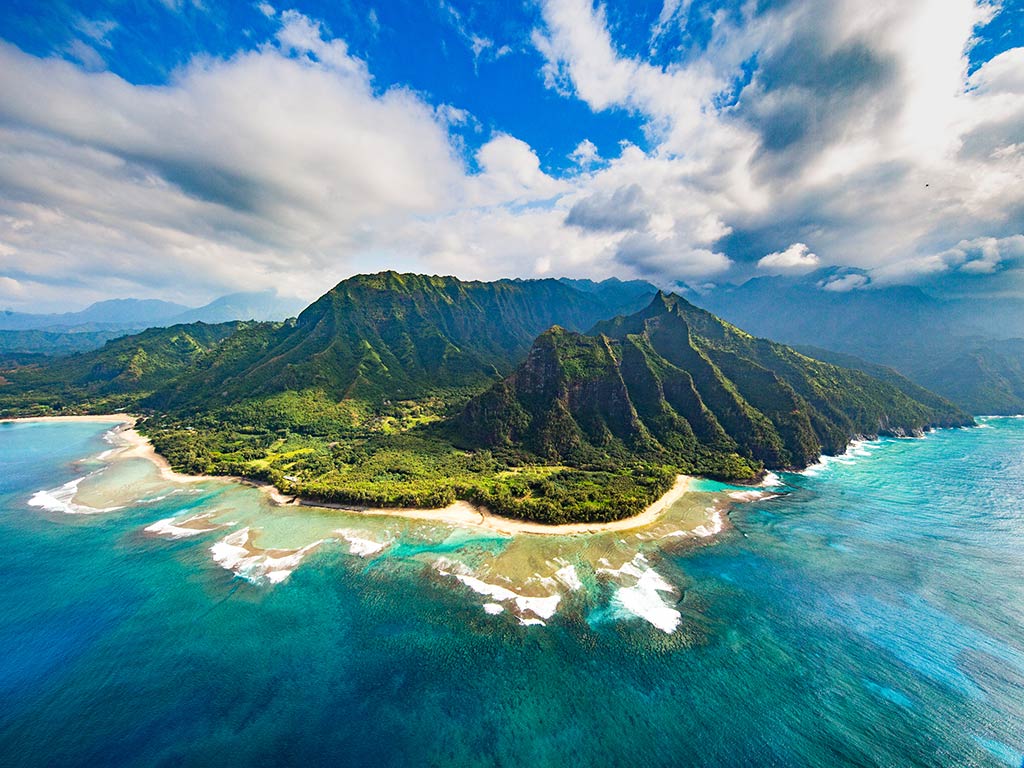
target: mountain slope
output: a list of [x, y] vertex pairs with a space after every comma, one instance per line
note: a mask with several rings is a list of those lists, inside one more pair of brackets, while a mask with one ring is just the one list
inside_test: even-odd
[[31, 330], [0, 330], [0, 354], [32, 354], [56, 357], [98, 349], [108, 341], [144, 329], [136, 329], [85, 331], [76, 332]]
[[699, 303], [719, 315], [755, 333], [795, 345], [811, 345], [893, 368], [916, 383], [946, 398], [971, 413], [1004, 414], [1024, 411], [1024, 340], [1024, 300], [978, 298], [938, 299], [913, 286], [892, 286], [840, 291], [822, 289], [833, 279], [858, 272], [826, 268], [802, 277], [759, 277], [737, 286], [723, 286], [699, 297]]
[[[875, 378], [889, 383], [910, 397], [933, 408], [946, 408], [951, 401], [959, 404], [963, 401], [969, 401], [969, 391], [983, 382], [979, 378], [963, 375], [956, 377], [957, 383], [943, 390], [944, 395], [921, 386], [891, 367], [867, 361], [856, 356], [809, 345], [794, 345], [794, 349], [807, 356], [843, 367], [862, 371]], [[1024, 378], [1020, 378], [1017, 406], [1024, 411]], [[970, 413], [982, 413], [973, 409], [968, 402], [960, 407]], [[947, 362], [939, 362], [938, 367], [945, 369]], [[954, 390], [949, 393], [946, 389]]]
[[583, 329], [611, 313], [605, 300], [554, 280], [467, 282], [454, 278], [385, 272], [346, 279], [302, 312], [294, 324], [285, 326], [258, 353], [227, 370], [215, 364], [179, 387], [162, 394], [163, 407], [185, 408], [297, 390], [321, 390], [333, 399], [358, 398], [371, 400], [415, 398], [438, 389], [483, 386], [507, 372], [525, 354], [536, 335], [555, 323]]
[[629, 456], [676, 465], [707, 474], [730, 477], [752, 476], [762, 465], [772, 469], [801, 468], [817, 460], [821, 453], [839, 453], [855, 435], [915, 433], [930, 427], [969, 423], [971, 419], [939, 398], [926, 405], [893, 386], [865, 374], [808, 358], [785, 346], [756, 339], [678, 297], [658, 294], [650, 306], [636, 314], [597, 324], [587, 336], [553, 328], [538, 339], [525, 362], [513, 374], [470, 402], [458, 419], [459, 432], [468, 443], [495, 448], [520, 446], [542, 457], [579, 464]]
[[138, 334], [108, 341], [101, 349], [54, 360], [38, 366], [29, 366], [6, 372], [0, 380], [0, 414], [11, 413], [78, 411], [84, 410], [100, 413], [135, 406], [141, 398], [187, 371], [226, 340], [235, 336], [246, 324], [234, 322], [216, 325], [196, 324], [150, 329]]
[[1024, 339], [987, 340], [975, 339], [958, 349], [942, 354], [908, 357], [902, 364], [902, 368], [917, 381], [926, 382], [930, 388], [976, 414], [1007, 415], [1024, 413]]

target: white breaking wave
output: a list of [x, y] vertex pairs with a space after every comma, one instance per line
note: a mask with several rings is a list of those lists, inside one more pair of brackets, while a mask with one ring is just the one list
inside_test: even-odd
[[724, 519], [720, 509], [712, 507], [705, 510], [711, 513], [710, 519], [708, 524], [698, 526], [693, 530], [693, 534], [701, 538], [705, 538], [716, 535], [722, 531], [724, 526]]
[[[502, 607], [500, 603], [510, 603], [515, 610], [517, 617], [522, 625], [544, 625], [544, 621], [554, 615], [561, 600], [561, 595], [557, 593], [542, 597], [522, 595], [506, 587], [486, 582], [472, 575], [464, 564], [444, 558], [439, 558], [433, 567], [442, 575], [453, 576], [460, 582], [475, 592], [490, 598], [493, 602], [484, 605], [487, 613], [499, 613], [486, 605]], [[522, 615], [530, 612], [533, 616]]]
[[638, 553], [633, 559], [617, 569], [603, 568], [597, 571], [620, 579], [635, 580], [631, 586], [621, 586], [617, 589], [613, 598], [613, 605], [637, 617], [645, 620], [665, 633], [670, 634], [675, 631], [681, 620], [681, 613], [665, 601], [663, 595], [678, 595], [678, 590], [653, 569], [648, 563], [643, 554]]
[[338, 534], [349, 543], [349, 553], [360, 557], [368, 557], [378, 553], [390, 546], [391, 542], [379, 542], [359, 536], [357, 533], [347, 529], [338, 529], [333, 532]]
[[736, 491], [727, 493], [728, 497], [736, 501], [747, 503], [766, 500], [780, 497], [782, 494], [772, 492], [764, 490], [750, 490], [748, 491]]
[[29, 506], [40, 508], [50, 512], [57, 512], [67, 514], [97, 514], [115, 511], [124, 508], [120, 505], [106, 508], [98, 508], [75, 503], [74, 498], [81, 482], [91, 475], [88, 475], [68, 482], [56, 489], [44, 490], [37, 491], [28, 501]]
[[726, 494], [732, 499], [741, 502], [750, 502], [759, 500], [769, 495], [767, 492], [756, 490], [752, 490], [748, 491], [736, 491]]
[[855, 463], [856, 459], [871, 456], [875, 447], [880, 444], [878, 440], [853, 440], [842, 454], [835, 456], [822, 455], [817, 462], [807, 467], [799, 473], [808, 476], [816, 476], [833, 464], [840, 464], [849, 465]]
[[[269, 550], [255, 551], [248, 546], [250, 529], [246, 527], [228, 535], [210, 548], [214, 561], [237, 576], [257, 584], [266, 582], [276, 584], [283, 582], [301, 562], [308, 553], [321, 544], [322, 539], [296, 550]], [[275, 555], [270, 553], [284, 553]]]
[[164, 494], [153, 497], [139, 499], [134, 502], [136, 504], [150, 504], [157, 503], [166, 499], [172, 495], [185, 492], [182, 490], [175, 490]]
[[554, 572], [554, 576], [556, 580], [572, 591], [576, 591], [582, 589], [583, 585], [576, 571], [575, 566], [570, 564], [563, 567]]
[[221, 526], [205, 527], [184, 527], [189, 523], [209, 519], [209, 514], [201, 514], [192, 516], [180, 521], [175, 517], [168, 518], [160, 520], [144, 528], [145, 532], [168, 537], [175, 539], [186, 538], [217, 530]]

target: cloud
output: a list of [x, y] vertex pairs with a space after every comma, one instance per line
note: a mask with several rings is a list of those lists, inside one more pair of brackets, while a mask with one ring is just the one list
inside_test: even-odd
[[565, 185], [544, 173], [540, 167], [540, 162], [534, 150], [525, 142], [506, 134], [498, 134], [479, 149], [475, 157], [483, 173], [475, 180], [478, 193], [475, 200], [478, 204], [494, 204], [500, 202], [519, 202], [532, 199], [541, 199], [553, 196], [564, 190]]
[[93, 47], [79, 39], [73, 39], [63, 49], [64, 53], [71, 59], [80, 63], [86, 70], [96, 72], [103, 71], [106, 67], [106, 63], [102, 55]]
[[795, 273], [803, 273], [812, 271], [820, 266], [820, 260], [818, 256], [810, 251], [808, 246], [803, 243], [793, 243], [783, 251], [769, 253], [757, 262], [757, 269], [772, 274]]
[[317, 62], [337, 71], [362, 79], [369, 79], [365, 63], [358, 59], [349, 55], [347, 45], [344, 40], [330, 38], [329, 33], [320, 22], [309, 18], [294, 10], [287, 10], [280, 15], [283, 25], [276, 35], [277, 41], [284, 52], [303, 57], [312, 62]]
[[18, 281], [12, 278], [0, 276], [0, 298], [7, 300], [13, 298], [22, 298], [25, 292], [24, 286]]
[[[351, 272], [388, 267], [451, 272], [474, 278], [552, 274], [643, 277], [664, 285], [808, 270], [823, 264], [857, 268], [822, 285], [829, 290], [853, 289], [872, 283], [945, 280], [950, 287], [1005, 279], [1023, 267], [1016, 243], [1024, 225], [1024, 47], [1006, 50], [968, 73], [967, 51], [993, 7], [973, 0], [884, 0], [867, 13], [853, 0], [737, 4], [709, 16], [702, 5], [664, 0], [649, 45], [666, 44], [655, 58], [633, 53], [592, 0], [543, 0], [532, 42], [542, 58], [540, 76], [551, 90], [598, 113], [627, 114], [643, 125], [643, 147], [627, 142], [604, 158], [587, 138], [568, 155], [574, 166], [560, 172], [548, 165], [552, 147], [534, 146], [457, 106], [431, 102], [429, 95], [373, 82], [373, 62], [360, 59], [323, 21], [257, 4], [273, 29], [270, 39], [227, 57], [196, 56], [162, 84], [139, 86], [101, 70], [111, 28], [106, 20], [79, 22], [77, 48], [40, 59], [0, 42], [0, 240], [16, 251], [0, 253], [0, 272], [45, 299], [73, 286], [76, 296], [149, 295], [188, 301], [233, 289], [275, 287], [310, 298]], [[471, 29], [453, 8], [441, 5], [476, 57], [504, 56], [493, 29]], [[466, 149], [468, 127], [483, 143]], [[694, 19], [707, 26], [698, 35], [687, 30]]]
[[870, 278], [863, 274], [854, 273], [831, 277], [819, 283], [819, 287], [826, 291], [843, 293], [863, 288], [870, 284]]
[[616, 189], [612, 194], [598, 193], [577, 201], [570, 210], [566, 218], [566, 223], [587, 230], [605, 230], [614, 231], [643, 229], [648, 222], [650, 215], [643, 190], [637, 183]]
[[75, 23], [75, 28], [80, 32], [98, 44], [108, 48], [112, 46], [109, 37], [110, 33], [118, 29], [119, 25], [117, 22], [109, 19], [89, 19], [83, 16], [77, 19]]
[[[325, 286], [307, 284], [346, 273], [355, 254], [372, 247], [375, 232], [394, 229], [398, 220], [443, 212], [464, 196], [465, 171], [433, 109], [412, 93], [398, 88], [375, 94], [363, 63], [347, 54], [342, 42], [323, 39], [320, 26], [286, 13], [278, 45], [220, 60], [196, 59], [164, 86], [136, 87], [109, 73], [90, 73], [59, 59], [38, 59], [2, 43], [0, 49], [0, 233], [0, 238], [22, 252], [19, 257], [0, 255], [0, 273], [26, 272], [42, 278], [98, 283], [118, 276], [120, 289], [142, 294], [170, 286], [211, 293], [234, 287], [281, 287], [313, 296]], [[192, 285], [182, 286], [183, 273]]]
[[681, 249], [680, 244], [670, 239], [659, 239], [645, 233], [629, 234], [619, 243], [616, 253], [616, 261], [621, 264], [633, 267], [639, 274], [675, 274], [681, 280], [689, 280], [716, 274], [726, 271], [731, 263], [726, 255], [706, 249]]
[[659, 40], [673, 23], [685, 22], [690, 10], [692, 0], [663, 0], [663, 4], [657, 21], [651, 31], [651, 45], [653, 51]]
[[904, 280], [910, 275], [923, 275], [932, 276], [955, 273], [979, 276], [996, 274], [1004, 270], [1019, 267], [1024, 259], [1024, 234], [1003, 238], [983, 237], [960, 241], [953, 247], [940, 252], [923, 256], [908, 262], [901, 262], [876, 270], [875, 275], [884, 281], [891, 282]]
[[578, 165], [584, 168], [588, 168], [601, 160], [598, 149], [594, 143], [588, 139], [583, 139], [567, 157]]
[[[534, 43], [545, 60], [543, 75], [550, 89], [585, 102], [594, 112], [625, 109], [643, 117], [652, 147], [647, 155], [673, 164], [677, 188], [685, 188], [688, 206], [707, 208], [708, 217], [751, 249], [730, 255], [749, 271], [763, 258], [755, 249], [766, 240], [797, 242], [812, 236], [822, 261], [879, 271], [881, 277], [914, 280], [929, 275], [927, 257], [965, 239], [1012, 236], [1024, 229], [1024, 152], [1020, 151], [1024, 116], [1024, 47], [1005, 51], [967, 75], [967, 54], [978, 26], [990, 20], [997, 7], [972, 0], [915, 0], [875, 3], [869, 15], [854, 1], [823, 4], [805, 0], [774, 4], [748, 4], [715, 15], [706, 42], [685, 37], [678, 61], [663, 66], [620, 52], [602, 8], [584, 0], [546, 0], [542, 4], [543, 26], [534, 33]], [[686, 3], [665, 2], [655, 33], [691, 13]], [[665, 190], [643, 186], [651, 200], [661, 201]], [[967, 269], [982, 271], [989, 260]]]

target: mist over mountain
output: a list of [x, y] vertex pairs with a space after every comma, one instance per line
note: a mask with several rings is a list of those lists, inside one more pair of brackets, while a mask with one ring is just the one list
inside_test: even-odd
[[973, 413], [1017, 413], [1024, 410], [1024, 327], [1024, 300], [1012, 298], [937, 298], [914, 286], [871, 286], [862, 271], [829, 269], [798, 277], [758, 277], [739, 285], [722, 286], [694, 298], [697, 303], [751, 332], [794, 345], [807, 345], [893, 368], [920, 385], [947, 398]]
[[296, 316], [306, 306], [304, 301], [279, 296], [273, 291], [241, 292], [220, 297], [201, 307], [189, 308], [179, 304], [157, 300], [120, 299], [98, 302], [80, 311], [60, 314], [0, 313], [0, 353], [8, 360], [30, 360], [34, 356], [62, 356], [100, 348], [107, 341], [152, 328], [160, 328], [183, 324], [202, 323], [214, 324], [241, 320], [274, 321]]
[[203, 306], [185, 311], [171, 318], [168, 325], [198, 322], [217, 323], [233, 321], [278, 321], [297, 316], [307, 304], [304, 300], [282, 297], [272, 290], [259, 292], [242, 292], [231, 294], [218, 298]]

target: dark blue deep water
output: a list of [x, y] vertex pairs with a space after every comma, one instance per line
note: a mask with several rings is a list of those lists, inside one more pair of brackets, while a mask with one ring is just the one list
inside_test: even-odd
[[227, 491], [203, 487], [168, 499], [122, 501], [126, 508], [95, 514], [70, 514], [27, 504], [37, 491], [56, 488], [97, 468], [79, 460], [105, 451], [104, 425], [81, 423], [0, 425], [0, 766], [190, 765], [683, 766], [1021, 766], [1024, 750], [1024, 419], [991, 419], [978, 429], [936, 432], [921, 440], [875, 442], [809, 476], [785, 476], [789, 491], [781, 497], [732, 507], [730, 528], [709, 544], [665, 548], [647, 558], [678, 586], [679, 628], [670, 635], [641, 620], [610, 619], [599, 588], [574, 592], [544, 626], [522, 626], [509, 615], [489, 616], [467, 590], [454, 588], [401, 544], [376, 557], [356, 558], [341, 546], [321, 546], [281, 584], [252, 584], [213, 562], [209, 550], [222, 532], [171, 540], [144, 534], [142, 528], [187, 506], [192, 511], [224, 505]]

